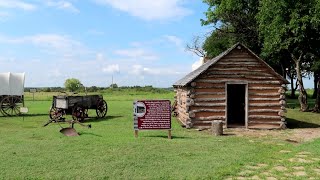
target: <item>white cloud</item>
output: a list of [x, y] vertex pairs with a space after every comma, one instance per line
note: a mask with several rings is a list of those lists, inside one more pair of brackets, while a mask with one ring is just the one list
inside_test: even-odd
[[64, 35], [54, 34], [38, 34], [34, 35], [26, 36], [11, 38], [13, 37], [1, 36], [0, 34], [0, 43], [19, 44], [23, 44], [27, 45], [31, 44], [42, 48], [51, 54], [58, 54], [62, 55], [66, 58], [68, 58], [73, 55], [77, 53], [80, 54], [87, 53], [87, 51], [83, 44], [81, 42], [74, 40], [69, 37]]
[[134, 48], [130, 49], [126, 49], [118, 50], [114, 51], [114, 54], [122, 56], [127, 58], [131, 58], [143, 60], [155, 60], [159, 58], [158, 56], [153, 53], [141, 48]]
[[203, 64], [203, 57], [200, 57], [200, 59], [192, 64], [192, 71], [193, 71], [198, 68]]
[[0, 8], [5, 8], [20, 9], [24, 10], [29, 11], [36, 9], [36, 6], [34, 4], [28, 3], [18, 0], [0, 0]]
[[181, 51], [185, 51], [185, 49], [184, 45], [183, 40], [176, 36], [170, 35], [166, 35], [162, 36], [170, 43], [172, 43]]
[[120, 71], [119, 65], [117, 64], [111, 64], [113, 65], [108, 65], [102, 69], [103, 72], [113, 74], [111, 73], [116, 73]]
[[46, 1], [46, 5], [50, 7], [55, 7], [55, 8], [64, 10], [69, 11], [74, 13], [78, 13], [81, 11], [75, 7], [71, 2], [62, 0], [58, 1], [54, 1], [50, 0], [51, 1]]
[[153, 68], [145, 67], [141, 65], [133, 65], [131, 71], [127, 72], [130, 74], [143, 76], [144, 75], [164, 76], [173, 75], [177, 75], [182, 73], [178, 72], [177, 72], [175, 68], [160, 68], [162, 67], [157, 68]]
[[183, 5], [184, 0], [155, 0], [157, 1], [149, 0], [93, 0], [96, 2], [103, 5], [108, 5], [114, 8], [128, 13], [133, 16], [141, 18], [141, 19], [150, 21], [153, 20], [178, 19], [182, 17], [186, 16], [192, 13], [193, 12], [189, 9], [185, 8]]

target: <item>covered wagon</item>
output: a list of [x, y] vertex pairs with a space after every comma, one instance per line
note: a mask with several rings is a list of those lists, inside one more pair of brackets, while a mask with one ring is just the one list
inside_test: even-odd
[[11, 116], [18, 115], [20, 114], [20, 110], [24, 105], [24, 91], [25, 73], [12, 73], [8, 72], [10, 73], [0, 73], [0, 114], [4, 115], [5, 116]]
[[270, 66], [240, 42], [233, 46], [215, 58], [210, 59], [201, 66], [178, 81], [173, 85], [176, 91], [174, 113], [184, 126], [191, 128], [210, 128], [213, 121], [222, 121], [225, 127], [235, 127], [267, 129], [280, 128], [285, 128], [285, 106], [286, 102], [285, 97], [285, 88], [288, 81], [273, 70]]

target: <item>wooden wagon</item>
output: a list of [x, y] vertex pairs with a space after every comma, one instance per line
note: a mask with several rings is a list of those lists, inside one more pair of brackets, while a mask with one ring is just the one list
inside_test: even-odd
[[51, 106], [49, 115], [50, 119], [55, 120], [60, 120], [64, 119], [64, 115], [69, 114], [73, 116], [71, 117], [75, 120], [83, 121], [84, 119], [88, 117], [88, 110], [91, 109], [95, 109], [98, 118], [102, 118], [106, 116], [108, 108], [107, 103], [104, 99], [103, 101], [103, 96], [101, 95], [97, 95], [75, 96], [61, 95], [59, 96], [53, 96], [52, 106]]
[[4, 115], [5, 116], [11, 116], [20, 115], [20, 110], [22, 109], [20, 108], [24, 106], [24, 88], [25, 74], [23, 73], [0, 73], [0, 114]]

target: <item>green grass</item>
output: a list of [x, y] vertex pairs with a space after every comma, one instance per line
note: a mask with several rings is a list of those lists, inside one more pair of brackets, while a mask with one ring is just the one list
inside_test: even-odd
[[[108, 103], [109, 109], [106, 119], [89, 119], [85, 124], [92, 123], [92, 129], [86, 129], [76, 124], [76, 129], [81, 135], [77, 137], [67, 137], [59, 133], [60, 128], [58, 124], [51, 124], [46, 127], [41, 127], [48, 119], [47, 113], [51, 104], [49, 100], [54, 93], [48, 94], [36, 94], [36, 101], [32, 101], [30, 94], [26, 94], [26, 104], [29, 108], [29, 114], [24, 117], [6, 117], [0, 116], [0, 179], [7, 179], [133, 179], [221, 179], [229, 177], [238, 177], [240, 172], [247, 166], [263, 163], [268, 166], [243, 176], [250, 177], [256, 175], [266, 178], [261, 173], [282, 162], [286, 162], [298, 152], [303, 151], [310, 151], [315, 157], [320, 155], [320, 140], [298, 145], [270, 138], [260, 138], [231, 136], [213, 137], [206, 131], [198, 131], [181, 128], [178, 122], [173, 117], [172, 126], [172, 133], [173, 139], [168, 140], [166, 131], [139, 131], [139, 138], [134, 138], [133, 126], [132, 101], [138, 99], [173, 99], [173, 92], [154, 94], [143, 92], [128, 91], [126, 92], [110, 92], [103, 95]], [[301, 113], [294, 109], [289, 109], [288, 116], [294, 126], [301, 121], [305, 123], [320, 124], [320, 118], [318, 114], [310, 113]], [[317, 161], [305, 165], [311, 177], [317, 176], [311, 169], [320, 165]], [[279, 153], [283, 148], [292, 152], [285, 154]], [[285, 177], [280, 173], [274, 173], [277, 178]], [[289, 167], [297, 165], [294, 163], [283, 163]]]

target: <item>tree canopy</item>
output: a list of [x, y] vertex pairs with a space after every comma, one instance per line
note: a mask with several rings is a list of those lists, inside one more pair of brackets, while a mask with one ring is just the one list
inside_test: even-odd
[[320, 1], [316, 0], [258, 0], [203, 0], [209, 7], [205, 14], [207, 19], [201, 19], [202, 25], [213, 25], [213, 32], [206, 39], [203, 44], [203, 49], [211, 56], [215, 56], [228, 48], [232, 44], [239, 42], [243, 43], [251, 49], [257, 54], [261, 56], [273, 67], [280, 73], [289, 75], [292, 81], [296, 77], [300, 92], [299, 99], [302, 111], [307, 110], [307, 98], [302, 79], [304, 73], [314, 73], [315, 77], [319, 77], [320, 71], [319, 61], [320, 53]]
[[69, 78], [71, 79], [66, 79], [65, 83], [64, 84], [65, 88], [69, 91], [71, 92], [75, 92], [77, 91], [83, 86], [81, 82], [79, 82], [81, 81], [75, 78]]

